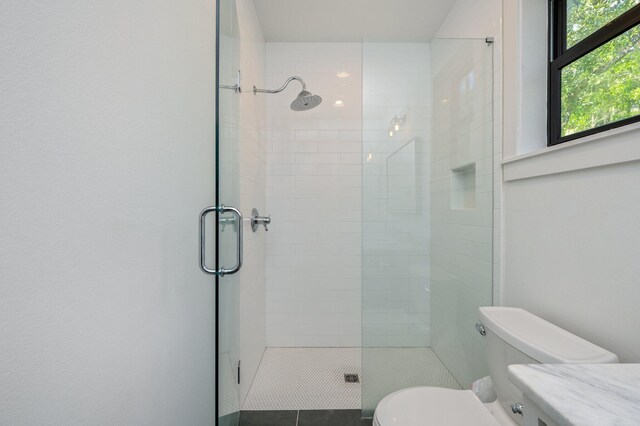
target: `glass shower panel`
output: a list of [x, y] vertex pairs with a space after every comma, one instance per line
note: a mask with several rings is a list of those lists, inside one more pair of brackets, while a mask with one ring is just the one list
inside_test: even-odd
[[422, 383], [414, 380], [419, 373], [413, 368], [433, 354], [427, 352], [430, 340], [429, 311], [429, 227], [430, 217], [429, 194], [429, 45], [425, 43], [390, 43], [364, 42], [363, 47], [363, 133], [362, 208], [362, 403], [364, 416], [371, 415], [378, 401], [387, 394], [399, 388]]
[[494, 121], [493, 116], [493, 45], [482, 40], [445, 40], [431, 41], [432, 115], [431, 150], [432, 154], [431, 171], [431, 346], [442, 362], [464, 388], [468, 388], [473, 381], [488, 374], [482, 338], [474, 327], [478, 319], [478, 307], [493, 305], [493, 138]]
[[[477, 362], [483, 350], [453, 355], [451, 343], [467, 337], [473, 342], [476, 337], [462, 331], [475, 316], [474, 307], [491, 304], [492, 228], [492, 79], [492, 49], [482, 40], [434, 40], [428, 43], [363, 43], [363, 54], [362, 281], [362, 416], [371, 416], [379, 400], [393, 391], [411, 386], [422, 385], [461, 388], [470, 376], [477, 378], [484, 374], [484, 367]], [[468, 331], [474, 331], [475, 318]]]

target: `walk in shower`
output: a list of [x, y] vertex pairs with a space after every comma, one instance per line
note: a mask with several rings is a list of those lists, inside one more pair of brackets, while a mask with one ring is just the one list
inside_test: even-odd
[[[218, 212], [216, 270], [237, 263], [239, 244], [244, 245], [244, 262], [238, 274], [218, 274], [218, 414], [222, 424], [236, 424], [238, 410], [360, 409], [363, 417], [371, 417], [378, 401], [395, 390], [416, 385], [468, 388], [472, 381], [487, 374], [480, 337], [475, 330], [478, 306], [492, 305], [493, 268], [494, 74], [493, 45], [490, 39], [435, 39], [419, 41], [307, 42], [294, 41], [256, 42], [255, 32], [243, 31], [243, 17], [238, 18], [234, 0], [221, 0], [218, 75], [218, 205], [235, 205], [244, 216]], [[261, 200], [260, 212], [271, 217], [269, 227], [250, 228], [251, 212]], [[299, 94], [301, 79], [314, 95]], [[261, 294], [247, 291], [249, 282], [263, 289]]]

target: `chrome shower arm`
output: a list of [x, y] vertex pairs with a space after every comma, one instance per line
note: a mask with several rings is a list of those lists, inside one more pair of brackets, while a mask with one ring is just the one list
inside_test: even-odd
[[255, 96], [258, 93], [276, 94], [281, 92], [294, 80], [299, 81], [302, 86], [302, 90], [293, 101], [290, 106], [291, 110], [296, 111], [306, 111], [316, 107], [322, 102], [322, 98], [307, 91], [305, 82], [299, 77], [293, 76], [288, 78], [280, 88], [274, 90], [266, 89], [259, 89], [255, 86], [253, 86], [253, 92]]
[[282, 92], [289, 84], [291, 81], [295, 80], [299, 81], [302, 85], [303, 92], [304, 91], [306, 91], [306, 85], [303, 80], [299, 77], [295, 76], [291, 76], [293, 77], [288, 78], [283, 85], [279, 88], [274, 90], [264, 89], [258, 89], [254, 84], [253, 89], [253, 91], [254, 95], [258, 93], [266, 93], [273, 94]]

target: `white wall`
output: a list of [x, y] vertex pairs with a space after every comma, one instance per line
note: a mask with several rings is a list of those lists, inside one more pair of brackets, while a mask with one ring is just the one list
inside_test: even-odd
[[506, 245], [506, 305], [522, 307], [580, 336], [617, 353], [622, 362], [640, 362], [640, 342], [638, 337], [640, 286], [637, 281], [640, 274], [638, 242], [640, 238], [640, 222], [637, 217], [640, 206], [640, 161], [513, 181], [505, 183]]
[[[267, 346], [360, 346], [361, 190], [361, 45], [357, 43], [267, 43], [267, 88], [279, 88], [289, 76], [298, 75], [306, 81], [308, 90], [323, 97], [323, 103], [312, 111], [292, 112], [288, 106], [302, 88], [295, 80], [283, 93], [265, 96], [267, 104], [267, 213], [272, 214], [272, 224], [267, 236]], [[343, 100], [342, 107], [335, 107], [335, 100]], [[345, 79], [336, 75], [341, 72], [349, 73]]]
[[254, 234], [251, 229], [250, 222], [252, 208], [257, 208], [262, 216], [266, 214], [266, 140], [264, 133], [266, 122], [265, 97], [255, 97], [250, 90], [253, 84], [264, 87], [266, 68], [266, 46], [258, 18], [252, 0], [236, 0], [241, 43], [240, 48], [240, 68], [242, 72], [243, 92], [240, 96], [239, 127], [240, 132], [239, 161], [239, 174], [240, 208], [245, 218], [244, 233], [245, 261], [239, 276], [239, 304], [240, 308], [239, 347], [242, 370], [239, 388], [240, 404], [245, 400], [266, 346], [266, 299], [266, 233], [262, 227]]
[[197, 215], [202, 208], [213, 202], [214, 70], [214, 15], [211, 1], [58, 1], [54, 6], [40, 2], [7, 0], [0, 5], [0, 235], [0, 339], [3, 348], [0, 363], [0, 424], [213, 424], [214, 392], [214, 339], [213, 280], [200, 272], [197, 263]]
[[457, 0], [436, 32], [434, 38], [474, 38], [497, 37], [501, 36], [501, 16], [502, 0]]
[[[505, 267], [504, 302], [508, 305], [522, 307], [558, 325], [614, 352], [625, 362], [640, 362], [640, 344], [637, 327], [640, 322], [640, 312], [636, 303], [640, 295], [640, 288], [637, 284], [640, 271], [637, 259], [640, 228], [637, 216], [640, 200], [636, 189], [640, 181], [640, 150], [637, 142], [640, 132], [637, 125], [618, 129], [546, 149], [544, 128], [523, 135], [523, 130], [534, 126], [546, 112], [524, 108], [528, 98], [523, 98], [532, 82], [544, 81], [546, 70], [527, 61], [531, 34], [523, 30], [541, 25], [544, 13], [526, 13], [532, 2], [531, 1], [505, 2], [505, 42], [505, 82], [505, 125], [505, 152], [507, 156], [504, 161]], [[515, 156], [525, 151], [527, 155]]]

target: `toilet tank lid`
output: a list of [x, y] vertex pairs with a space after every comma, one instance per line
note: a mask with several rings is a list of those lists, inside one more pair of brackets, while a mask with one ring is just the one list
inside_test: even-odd
[[616, 355], [561, 328], [520, 308], [498, 307], [479, 307], [482, 324], [507, 343], [540, 363], [617, 363], [618, 359]]

